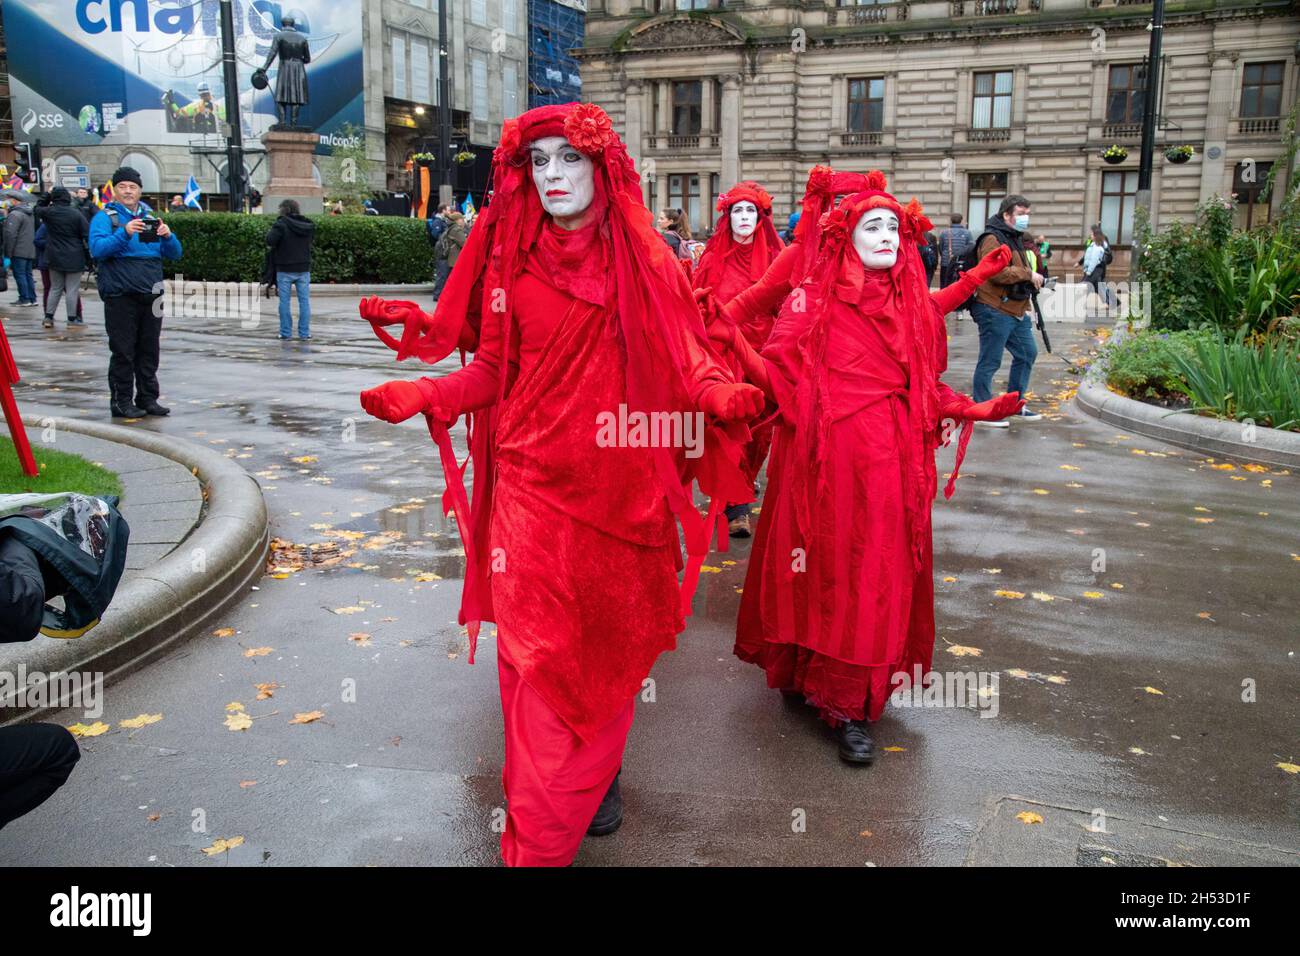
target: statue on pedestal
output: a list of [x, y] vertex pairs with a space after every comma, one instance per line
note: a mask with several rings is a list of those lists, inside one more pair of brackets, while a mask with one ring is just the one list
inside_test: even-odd
[[306, 65], [311, 59], [307, 36], [296, 30], [296, 18], [286, 15], [282, 20], [282, 28], [273, 39], [266, 62], [259, 72], [263, 81], [260, 85], [254, 80], [255, 85], [264, 86], [266, 72], [278, 56], [280, 61], [275, 87], [275, 100], [279, 121], [273, 129], [298, 129], [298, 113], [300, 108], [309, 102]]

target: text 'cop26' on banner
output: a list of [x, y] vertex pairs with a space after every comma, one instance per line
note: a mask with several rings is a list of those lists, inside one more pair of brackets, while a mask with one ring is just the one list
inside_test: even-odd
[[[221, 137], [227, 114], [222, 66], [219, 0], [6, 0], [2, 3], [16, 139], [42, 141], [43, 146], [134, 145], [184, 145], [201, 136]], [[246, 142], [260, 137], [275, 121], [274, 78], [279, 62], [272, 65], [270, 89], [255, 90], [250, 81], [254, 71], [263, 66], [282, 17], [295, 16], [297, 30], [308, 37], [311, 55], [307, 71], [310, 104], [299, 113], [298, 124], [320, 134], [320, 154], [345, 141], [338, 131], [347, 124], [363, 126], [363, 68], [361, 0], [295, 0], [292, 6], [268, 0], [234, 0], [233, 12], [242, 124]]]

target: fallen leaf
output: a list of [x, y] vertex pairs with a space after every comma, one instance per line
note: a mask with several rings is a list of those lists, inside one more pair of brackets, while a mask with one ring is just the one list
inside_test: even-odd
[[1024, 679], [1029, 677], [1029, 672], [1019, 668], [1008, 669], [1006, 672], [1009, 676], [1020, 679]]
[[1104, 597], [1104, 592], [1096, 591], [1083, 591], [1083, 597], [1090, 599], [1099, 599]]
[[996, 596], [1011, 599], [1024, 599], [1025, 593], [1011, 590], [999, 589], [994, 592]]
[[948, 653], [958, 657], [971, 656], [981, 656], [982, 652], [981, 649], [973, 647], [960, 645], [950, 645], [945, 648]]
[[1119, 590], [1123, 590], [1125, 586], [1121, 583], [1116, 582], [1112, 582], [1109, 586], [1113, 589]]
[[1164, 692], [1156, 688], [1149, 686], [1142, 688], [1148, 693], [1153, 695], [1157, 695], [1164, 696]]
[[957, 581], [957, 578], [954, 576], [946, 576], [942, 579], [944, 583], [952, 583]]
[[1068, 678], [1058, 675], [1047, 675], [1046, 681], [1053, 684], [1062, 685], [1068, 683]]
[[225, 710], [228, 712], [244, 711], [244, 706], [241, 702], [235, 701], [226, 705]]
[[986, 573], [993, 574], [998, 574], [1002, 573], [1002, 569], [998, 568], [982, 568]]
[[1031, 597], [1042, 602], [1051, 602], [1055, 600], [1055, 597], [1045, 592], [1038, 591], [1040, 592], [1032, 592]]
[[306, 464], [315, 463], [319, 460], [316, 456], [307, 455], [303, 456], [291, 458], [291, 461], [301, 464]]
[[364, 612], [365, 608], [361, 606], [354, 605], [352, 606], [341, 607], [332, 609], [332, 613], [339, 615], [349, 615]]
[[111, 729], [109, 725], [100, 721], [97, 721], [89, 726], [82, 723], [77, 723], [66, 728], [76, 737], [93, 737], [101, 735], [107, 732]]
[[224, 723], [227, 728], [232, 731], [243, 731], [252, 726], [252, 718], [246, 713], [241, 710], [229, 714], [226, 718]]
[[1220, 464], [1215, 464], [1210, 466], [1215, 470], [1230, 471], [1236, 471], [1236, 466], [1230, 463], [1224, 463]]
[[251, 648], [246, 650], [243, 655], [247, 658], [266, 656], [272, 652], [274, 648], [268, 647], [261, 647], [259, 648]]
[[242, 845], [244, 841], [243, 835], [231, 838], [217, 838], [210, 847], [203, 848], [202, 852], [208, 856], [211, 857], [224, 853], [235, 847]]
[[287, 765], [288, 761], [287, 759], [278, 759], [276, 762], [276, 766], [282, 766]]
[[130, 729], [138, 729], [150, 724], [156, 723], [162, 719], [163, 715], [160, 713], [154, 715], [142, 714], [134, 718], [120, 721], [119, 726]]
[[241, 789], [245, 789], [250, 788], [257, 785], [257, 781], [253, 780], [240, 781], [239, 786]]
[[147, 820], [150, 822], [156, 822], [160, 819], [161, 815], [160, 813], [156, 813], [148, 815]]
[[888, 746], [881, 749], [886, 752], [905, 752], [905, 748], [898, 746]]
[[212, 632], [213, 636], [221, 638], [233, 636], [236, 632], [234, 628], [230, 627], [222, 627]]
[[1043, 495], [1047, 495], [1051, 493], [1048, 490], [1040, 488], [1036, 488], [1032, 490], [1034, 494]]
[[720, 573], [722, 569], [716, 566], [702, 565], [699, 571], [706, 573]]
[[323, 718], [324, 713], [320, 710], [316, 711], [295, 714], [294, 718], [289, 722], [292, 724], [305, 724], [313, 722]]
[[262, 700], [271, 698], [280, 685], [276, 682], [269, 682], [265, 683], [259, 683], [253, 685], [257, 692], [256, 700]]
[[1074, 471], [1079, 471], [1080, 469], [1075, 466], [1067, 464], [1063, 464], [1059, 466], [1061, 470]]
[[1213, 620], [1211, 613], [1202, 611], [1204, 612], [1198, 612], [1196, 616], [1201, 619], [1206, 620]]
[[1016, 818], [1026, 825], [1039, 824], [1044, 823], [1044, 818], [1037, 813], [1029, 811], [1022, 811], [1016, 815]]
[[1137, 755], [1147, 755], [1146, 751], [1139, 747], [1130, 747], [1127, 752]]
[[1290, 774], [1300, 774], [1300, 765], [1290, 762], [1278, 762], [1276, 767]]
[[359, 646], [363, 647], [367, 647], [371, 646], [371, 634], [363, 632], [354, 632], [349, 634], [349, 641], [354, 642]]

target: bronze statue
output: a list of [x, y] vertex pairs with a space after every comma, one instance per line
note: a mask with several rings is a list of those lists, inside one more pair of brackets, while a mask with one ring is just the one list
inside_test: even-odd
[[266, 62], [260, 72], [265, 74], [277, 57], [281, 60], [274, 89], [278, 121], [276, 128], [298, 128], [298, 110], [309, 102], [306, 65], [311, 59], [307, 36], [296, 31], [296, 21], [294, 17], [286, 16], [282, 18], [282, 28], [273, 39]]

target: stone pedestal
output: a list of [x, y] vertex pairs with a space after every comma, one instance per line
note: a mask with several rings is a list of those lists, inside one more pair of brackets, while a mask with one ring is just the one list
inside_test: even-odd
[[266, 149], [269, 168], [269, 181], [263, 193], [263, 211], [275, 215], [279, 202], [285, 199], [294, 199], [300, 204], [302, 214], [322, 213], [323, 209], [324, 188], [317, 184], [313, 176], [313, 153], [319, 142], [319, 137], [315, 132], [271, 130], [264, 134], [262, 141]]

